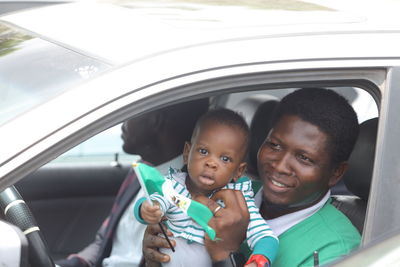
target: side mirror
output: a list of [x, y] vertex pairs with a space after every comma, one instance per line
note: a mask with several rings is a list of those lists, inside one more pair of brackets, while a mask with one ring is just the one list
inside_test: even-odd
[[0, 244], [0, 266], [19, 267], [28, 267], [28, 242], [25, 236], [19, 228], [9, 223], [0, 220], [0, 234], [2, 241]]

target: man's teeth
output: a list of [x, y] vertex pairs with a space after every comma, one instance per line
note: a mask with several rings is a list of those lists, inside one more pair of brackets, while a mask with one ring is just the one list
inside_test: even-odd
[[280, 187], [286, 187], [286, 185], [285, 185], [273, 180], [271, 180], [274, 185]]

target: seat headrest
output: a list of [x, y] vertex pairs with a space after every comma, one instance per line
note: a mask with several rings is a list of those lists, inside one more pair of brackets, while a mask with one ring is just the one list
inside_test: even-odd
[[360, 123], [360, 130], [359, 135], [352, 153], [348, 161], [349, 167], [343, 177], [344, 184], [350, 192], [364, 200], [368, 200], [372, 176], [376, 143], [377, 130], [378, 122], [378, 118], [374, 118]]
[[253, 95], [245, 99], [238, 103], [235, 109], [240, 112], [245, 119], [249, 126], [250, 130], [250, 140], [248, 157], [247, 161], [248, 167], [248, 172], [253, 174], [257, 173], [257, 155], [259, 148], [263, 142], [267, 135], [271, 127], [271, 121], [273, 112], [276, 106], [279, 102], [277, 98], [269, 95], [257, 94], [259, 95]]

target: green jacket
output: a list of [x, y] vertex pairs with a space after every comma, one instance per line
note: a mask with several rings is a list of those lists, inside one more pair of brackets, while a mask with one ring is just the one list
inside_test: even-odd
[[[314, 214], [303, 221], [287, 230], [279, 236], [279, 247], [278, 254], [274, 262], [272, 267], [286, 267], [305, 266], [309, 267], [314, 266], [314, 251], [317, 251], [320, 265], [327, 263], [347, 254], [359, 246], [361, 237], [357, 230], [346, 216], [338, 210], [328, 201], [321, 209]], [[248, 255], [249, 251], [244, 253]]]

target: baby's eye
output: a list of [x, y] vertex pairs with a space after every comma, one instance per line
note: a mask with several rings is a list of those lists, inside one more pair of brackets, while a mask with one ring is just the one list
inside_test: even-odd
[[221, 160], [225, 162], [231, 162], [232, 160], [230, 157], [226, 156], [221, 156]]
[[208, 150], [203, 148], [199, 148], [201, 149], [198, 149], [198, 152], [203, 155], [207, 155], [208, 154]]

